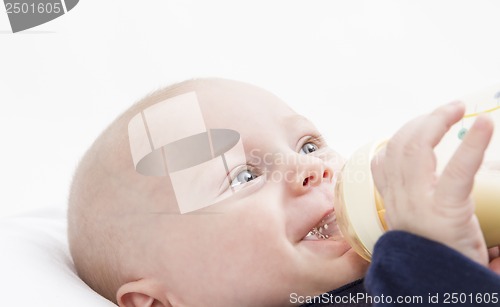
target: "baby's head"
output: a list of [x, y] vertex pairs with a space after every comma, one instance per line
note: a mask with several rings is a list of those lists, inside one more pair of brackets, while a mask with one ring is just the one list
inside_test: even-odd
[[[335, 175], [343, 165], [343, 159], [327, 146], [314, 126], [272, 94], [254, 86], [234, 81], [214, 79], [188, 81], [160, 90], [132, 107], [111, 124], [99, 137], [84, 156], [75, 174], [69, 198], [68, 225], [70, 248], [78, 273], [82, 279], [100, 294], [122, 306], [204, 306], [256, 306], [289, 304], [290, 294], [313, 295], [334, 289], [362, 277], [367, 265], [339, 235], [332, 213]], [[207, 139], [207, 151], [212, 159], [199, 158], [204, 151], [202, 141], [179, 143], [189, 131], [197, 131], [202, 128], [207, 132], [198, 135]], [[186, 114], [195, 113], [192, 119], [186, 120]]]

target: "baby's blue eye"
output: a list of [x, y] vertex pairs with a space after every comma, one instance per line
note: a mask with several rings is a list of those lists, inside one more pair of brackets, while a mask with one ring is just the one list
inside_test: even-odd
[[299, 152], [301, 154], [308, 154], [316, 151], [317, 149], [318, 151], [318, 146], [315, 144], [310, 142], [306, 142], [302, 147]]
[[257, 178], [257, 176], [247, 169], [245, 169], [237, 174], [235, 178], [231, 181], [231, 187], [239, 186], [240, 185], [248, 182]]

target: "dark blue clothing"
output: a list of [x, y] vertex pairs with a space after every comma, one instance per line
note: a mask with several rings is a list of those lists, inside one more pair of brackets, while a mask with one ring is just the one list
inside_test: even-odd
[[325, 294], [318, 296], [314, 303], [302, 305], [302, 307], [331, 306], [354, 307], [364, 306], [368, 307], [373, 305], [369, 303], [364, 303], [362, 297], [366, 297], [366, 292], [363, 283], [362, 279], [349, 284], [345, 285], [340, 288], [331, 291]]
[[[420, 306], [500, 306], [500, 276], [488, 269], [474, 262], [460, 253], [439, 243], [401, 231], [390, 231], [383, 235], [376, 244], [373, 255], [372, 262], [365, 278], [364, 283], [357, 281], [330, 292], [334, 296], [348, 296], [357, 298], [349, 301], [337, 299], [331, 300], [333, 304], [322, 303], [303, 305], [308, 307], [321, 306]], [[365, 297], [363, 301], [360, 300], [366, 291]], [[346, 303], [334, 303], [334, 301]]]

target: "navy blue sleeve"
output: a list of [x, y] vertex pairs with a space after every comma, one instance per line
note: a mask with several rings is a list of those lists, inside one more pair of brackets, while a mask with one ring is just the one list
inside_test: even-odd
[[365, 301], [366, 296], [366, 292], [363, 285], [363, 281], [364, 280], [360, 279], [336, 289], [330, 291], [314, 298], [314, 302], [308, 303], [300, 307], [370, 307], [373, 305], [370, 303]]
[[[445, 305], [470, 306], [500, 306], [500, 276], [487, 268], [480, 265], [454, 250], [437, 242], [433, 241], [401, 231], [390, 231], [383, 235], [376, 244], [374, 251], [371, 265], [365, 279], [365, 287], [369, 295], [376, 299], [374, 306], [441, 306]], [[407, 301], [398, 304], [398, 299]]]

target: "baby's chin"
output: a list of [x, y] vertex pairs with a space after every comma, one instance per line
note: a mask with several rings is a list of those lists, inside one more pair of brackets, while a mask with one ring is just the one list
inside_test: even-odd
[[369, 262], [356, 253], [354, 249], [350, 248], [350, 250], [346, 252], [344, 256], [349, 263], [349, 265], [354, 271], [357, 280], [358, 279], [363, 278], [366, 274], [367, 271], [370, 264], [370, 262]]
[[[312, 288], [303, 289], [302, 295], [307, 296], [314, 296], [329, 292], [361, 279], [365, 277], [369, 264], [369, 263], [357, 254], [354, 250], [350, 250], [344, 255], [347, 261], [343, 263], [339, 266], [338, 262], [335, 267], [327, 268], [316, 268], [312, 273], [310, 281], [302, 284], [313, 285]], [[302, 291], [295, 291], [298, 293]]]
[[346, 241], [342, 240], [337, 241], [331, 240], [317, 241], [305, 242], [304, 244], [308, 251], [315, 253], [312, 258], [308, 258], [309, 266], [309, 270], [308, 274], [313, 281], [317, 286], [316, 291], [320, 290], [326, 292], [335, 289], [364, 277], [370, 263], [364, 259], [355, 252]]

